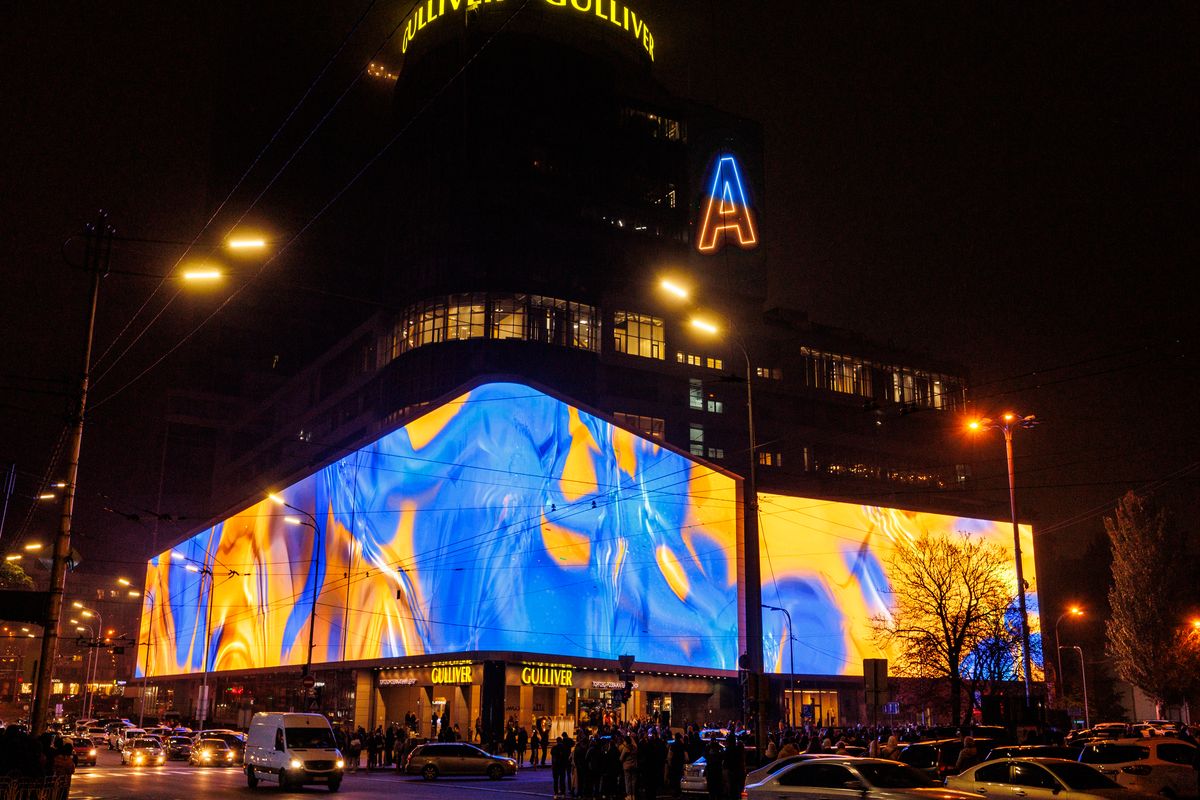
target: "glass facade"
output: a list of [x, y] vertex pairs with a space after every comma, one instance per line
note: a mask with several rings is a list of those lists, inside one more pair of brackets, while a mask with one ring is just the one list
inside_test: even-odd
[[800, 347], [805, 385], [814, 388], [895, 403], [939, 410], [947, 410], [962, 407], [963, 387], [959, 379], [952, 376], [905, 367], [882, 364], [854, 356], [824, 352], [806, 347]]
[[423, 346], [449, 341], [480, 339], [533, 341], [599, 353], [600, 335], [600, 318], [596, 308], [579, 302], [530, 294], [513, 293], [465, 293], [423, 300], [404, 309], [384, 335], [377, 349], [380, 367], [402, 354]]

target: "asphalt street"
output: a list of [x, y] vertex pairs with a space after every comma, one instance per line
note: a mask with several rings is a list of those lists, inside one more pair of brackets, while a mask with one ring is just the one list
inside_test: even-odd
[[[297, 791], [282, 792], [275, 784], [263, 782], [254, 790], [248, 789], [244, 774], [239, 769], [190, 767], [186, 762], [171, 762], [161, 767], [138, 768], [121, 766], [118, 754], [102, 750], [97, 767], [80, 767], [75, 774], [70, 793], [71, 800], [193, 800], [197, 798], [265, 798], [313, 798], [331, 794], [322, 786], [309, 786]], [[482, 778], [442, 779], [428, 783], [418, 777], [401, 776], [393, 770], [347, 773], [337, 796], [345, 795], [354, 798], [412, 798], [416, 800], [499, 800], [526, 797], [552, 797], [552, 782], [549, 768], [521, 770], [516, 777], [495, 781]]]

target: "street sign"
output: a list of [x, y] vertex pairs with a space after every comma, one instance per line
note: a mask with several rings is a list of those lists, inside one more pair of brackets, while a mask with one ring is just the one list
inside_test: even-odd
[[897, 715], [899, 712], [899, 703], [895, 701], [884, 703], [882, 709], [884, 714], [891, 715]]
[[303, 676], [302, 682], [303, 686], [306, 690], [312, 690], [315, 686], [315, 677], [310, 674]]

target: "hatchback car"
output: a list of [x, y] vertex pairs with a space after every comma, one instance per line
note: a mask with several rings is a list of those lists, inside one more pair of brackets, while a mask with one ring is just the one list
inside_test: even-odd
[[1139, 792], [1176, 797], [1193, 797], [1197, 795], [1197, 785], [1193, 764], [1196, 757], [1196, 749], [1193, 745], [1173, 738], [1159, 737], [1144, 739], [1125, 739], [1090, 743], [1083, 750], [1079, 761], [1093, 766], [1125, 788]]
[[97, 762], [97, 749], [91, 738], [84, 736], [74, 736], [72, 737], [64, 737], [64, 741], [72, 746], [73, 755], [73, 759], [76, 766], [85, 765], [95, 766]]
[[142, 737], [138, 738], [129, 737], [125, 739], [125, 744], [121, 750], [121, 765], [140, 766], [155, 766], [162, 765], [165, 761], [165, 754], [159, 742], [155, 739]]
[[746, 786], [744, 795], [750, 800], [780, 800], [794, 797], [815, 800], [980, 800], [980, 795], [946, 788], [921, 771], [907, 765], [882, 759], [850, 758], [823, 758], [794, 764], [760, 782]]
[[420, 745], [412, 750], [405, 764], [404, 773], [411, 775], [420, 775], [426, 780], [433, 780], [443, 775], [450, 776], [477, 775], [496, 780], [516, 774], [517, 763], [514, 759], [492, 755], [473, 745], [462, 743], [432, 743]]
[[948, 777], [946, 787], [985, 794], [989, 797], [1025, 797], [1034, 800], [1133, 800], [1144, 796], [1124, 788], [1092, 767], [1075, 761], [1051, 758], [1004, 758], [989, 761], [963, 771], [960, 775]]
[[195, 766], [235, 766], [234, 753], [223, 739], [211, 738], [204, 738], [197, 741], [193, 746], [188, 759], [189, 764]]

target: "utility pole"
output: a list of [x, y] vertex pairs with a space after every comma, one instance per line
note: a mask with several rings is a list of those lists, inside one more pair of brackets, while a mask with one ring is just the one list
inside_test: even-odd
[[55, 662], [59, 627], [71, 541], [73, 509], [86, 410], [97, 307], [101, 279], [107, 274], [112, 238], [115, 231], [108, 223], [108, 214], [100, 210], [95, 221], [85, 228], [86, 239], [85, 268], [91, 275], [90, 304], [87, 320], [78, 405], [73, 418], [60, 524], [54, 547], [47, 608], [30, 720], [32, 730], [36, 736], [45, 730], [51, 690], [53, 666]]
[[4, 482], [3, 491], [4, 496], [2, 510], [0, 510], [0, 541], [3, 537], [3, 534], [9, 503], [15, 482], [15, 470], [16, 464], [14, 462], [10, 464], [9, 470]]

